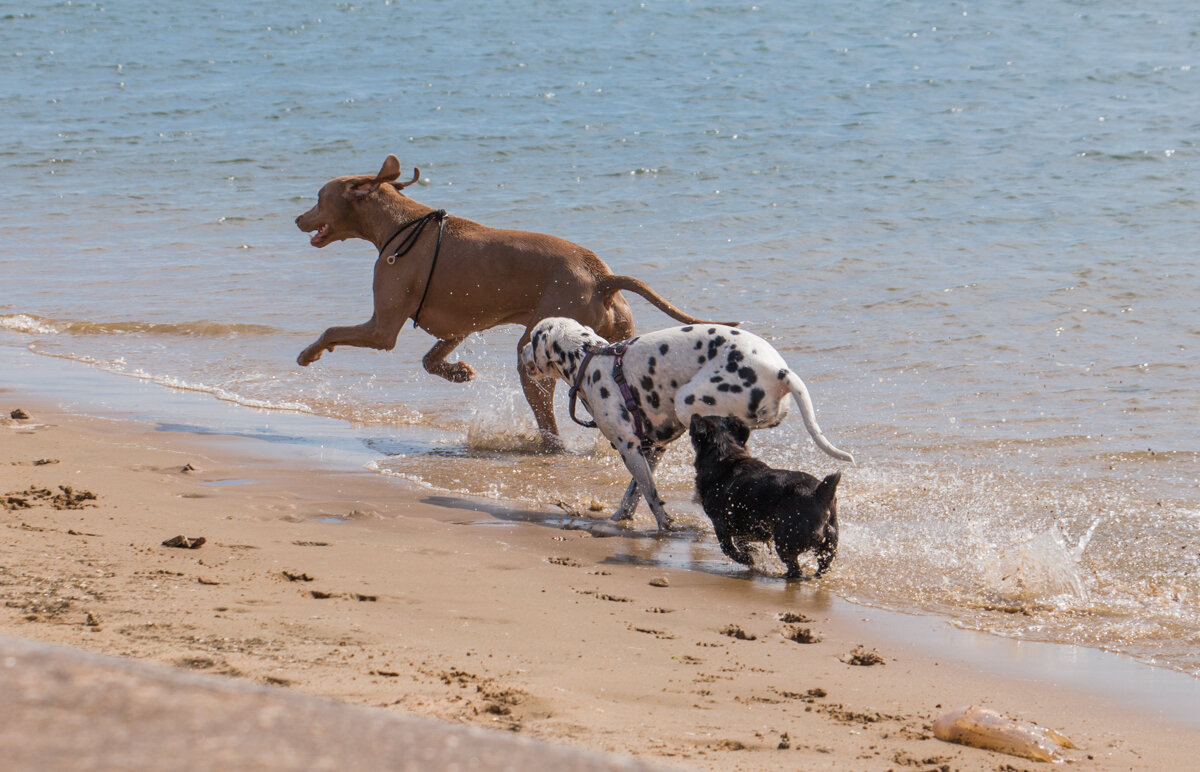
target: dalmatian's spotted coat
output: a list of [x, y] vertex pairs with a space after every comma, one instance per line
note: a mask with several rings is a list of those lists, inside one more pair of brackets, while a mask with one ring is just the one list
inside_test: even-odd
[[[644, 430], [651, 447], [643, 454], [633, 418], [614, 379], [612, 356], [596, 355], [589, 361], [577, 394], [601, 431], [620, 454], [633, 478], [612, 519], [630, 519], [642, 494], [653, 511], [660, 531], [669, 527], [670, 519], [654, 486], [653, 471], [667, 445], [686, 431], [692, 415], [737, 417], [753, 430], [778, 425], [787, 414], [792, 396], [797, 400], [804, 423], [817, 446], [832, 457], [853, 463], [852, 456], [834, 447], [821, 433], [806, 386], [768, 342], [748, 332], [719, 324], [698, 324], [665, 329], [631, 339], [623, 358], [624, 377], [646, 421]], [[519, 356], [522, 369], [533, 378], [558, 377], [574, 386], [588, 350], [606, 347], [609, 343], [589, 328], [569, 318], [553, 317], [539, 321]]]

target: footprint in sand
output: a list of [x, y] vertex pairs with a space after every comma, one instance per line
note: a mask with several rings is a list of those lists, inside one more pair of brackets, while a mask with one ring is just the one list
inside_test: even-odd
[[818, 635], [813, 632], [811, 628], [796, 626], [790, 626], [783, 631], [784, 637], [797, 643], [806, 644], [820, 643], [821, 639]]
[[613, 595], [595, 590], [591, 590], [572, 588], [577, 593], [594, 597], [598, 599], [612, 602], [629, 603], [635, 602], [632, 599]]
[[652, 635], [656, 638], [663, 640], [673, 640], [677, 638], [677, 636], [671, 633], [664, 631], [651, 628], [642, 627], [631, 624], [628, 626], [630, 630], [641, 633]]
[[758, 639], [754, 633], [748, 633], [739, 626], [734, 624], [730, 624], [718, 631], [723, 635], [739, 640], [753, 641]]
[[847, 654], [839, 658], [843, 662], [849, 665], [858, 666], [869, 666], [882, 665], [886, 664], [886, 660], [874, 650], [867, 651], [864, 646], [860, 645]]
[[11, 465], [18, 466], [40, 466], [51, 465], [60, 463], [59, 459], [42, 458], [26, 461], [15, 461], [11, 462]]

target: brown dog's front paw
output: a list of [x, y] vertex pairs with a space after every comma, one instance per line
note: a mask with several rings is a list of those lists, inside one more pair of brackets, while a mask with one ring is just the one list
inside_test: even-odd
[[461, 383], [469, 381], [473, 379], [475, 375], [474, 369], [465, 363], [461, 362], [456, 362], [448, 368], [447, 378], [452, 382]]
[[322, 348], [316, 345], [307, 347], [297, 358], [297, 363], [301, 366], [306, 366], [315, 361], [319, 360], [323, 352]]

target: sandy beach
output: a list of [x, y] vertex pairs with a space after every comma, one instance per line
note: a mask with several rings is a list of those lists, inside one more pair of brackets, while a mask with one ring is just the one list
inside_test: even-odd
[[[844, 769], [1038, 769], [1037, 761], [940, 742], [930, 733], [931, 720], [953, 708], [974, 703], [1063, 732], [1080, 748], [1065, 755], [1083, 769], [1187, 769], [1200, 747], [1190, 680], [1116, 657], [1062, 646], [1030, 645], [1024, 667], [1009, 642], [957, 630], [940, 649], [935, 635], [897, 635], [894, 615], [855, 606], [823, 593], [818, 583], [765, 583], [654, 564], [654, 535], [647, 522], [627, 531], [602, 522], [564, 529], [525, 519], [500, 504], [437, 496], [370, 473], [323, 468], [255, 441], [216, 433], [164, 432], [145, 422], [78, 415], [43, 397], [0, 389], [0, 486], [5, 542], [0, 570], [0, 632], [396, 712], [482, 726], [554, 743], [638, 757], [653, 764], [708, 770]], [[1108, 656], [1140, 681], [1175, 685], [1156, 700], [1153, 693], [1128, 698], [1087, 667]], [[205, 541], [197, 548], [163, 546], [175, 536]], [[939, 620], [904, 618], [921, 630], [939, 628]]]

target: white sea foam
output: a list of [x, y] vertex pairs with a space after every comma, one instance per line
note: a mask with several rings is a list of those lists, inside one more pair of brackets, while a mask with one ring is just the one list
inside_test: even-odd
[[41, 320], [26, 314], [16, 314], [0, 316], [0, 328], [14, 332], [43, 335], [51, 335], [58, 334], [58, 330]]
[[304, 413], [313, 413], [312, 407], [303, 403], [292, 401], [277, 401], [247, 397], [220, 386], [202, 383], [192, 382], [176, 376], [152, 374], [140, 369], [128, 373], [112, 368], [106, 368], [113, 372], [130, 376], [176, 390], [197, 392], [210, 394], [220, 400], [252, 408], [272, 410], [279, 410]]

